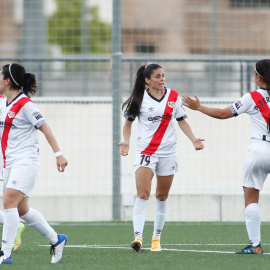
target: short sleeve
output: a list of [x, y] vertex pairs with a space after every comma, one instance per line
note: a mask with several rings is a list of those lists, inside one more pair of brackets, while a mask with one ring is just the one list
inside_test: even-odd
[[181, 98], [178, 95], [175, 105], [175, 112], [174, 117], [175, 117], [177, 121], [181, 121], [187, 118], [187, 116], [184, 108], [182, 102]]
[[237, 116], [243, 113], [245, 113], [249, 111], [253, 103], [252, 99], [249, 93], [248, 93], [243, 96], [236, 102], [232, 104], [230, 108], [234, 116]]
[[37, 129], [38, 129], [43, 125], [46, 123], [46, 122], [43, 116], [39, 110], [35, 103], [31, 102], [27, 102], [23, 108], [23, 112], [27, 120]]

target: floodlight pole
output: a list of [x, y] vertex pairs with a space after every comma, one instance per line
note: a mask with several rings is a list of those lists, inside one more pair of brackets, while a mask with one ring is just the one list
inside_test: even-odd
[[121, 64], [122, 48], [121, 31], [121, 0], [113, 0], [113, 12], [112, 35], [112, 100], [112, 113], [113, 117], [112, 121], [113, 139], [112, 163], [113, 171], [113, 184], [112, 207], [112, 216], [113, 220], [121, 220], [121, 162], [118, 143], [120, 142], [121, 138], [121, 101], [121, 70], [122, 72]]

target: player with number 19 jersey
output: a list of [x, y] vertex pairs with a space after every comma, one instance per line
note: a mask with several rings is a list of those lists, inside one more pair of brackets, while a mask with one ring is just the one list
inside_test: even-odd
[[[163, 93], [164, 93], [163, 97], [159, 100], [155, 98], [150, 94], [148, 89], [145, 90], [138, 118], [138, 131], [137, 150], [139, 153], [151, 156], [164, 157], [174, 156], [177, 151], [177, 134], [174, 126], [173, 119], [179, 121], [184, 120], [187, 116], [183, 107], [181, 99], [176, 91], [168, 88], [164, 88]], [[130, 121], [134, 121], [135, 118], [125, 114], [125, 118]]]
[[1, 107], [0, 112], [0, 121], [1, 143], [2, 150], [4, 162], [4, 167], [10, 167], [15, 163], [19, 161], [24, 162], [24, 157], [29, 157], [27, 158], [34, 159], [38, 164], [39, 160], [39, 156], [38, 137], [37, 129], [46, 123], [45, 120], [39, 111], [35, 103], [29, 98], [21, 92], [13, 101], [6, 105]]

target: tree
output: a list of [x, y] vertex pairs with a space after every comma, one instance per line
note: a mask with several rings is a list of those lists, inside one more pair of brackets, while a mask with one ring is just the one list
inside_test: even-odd
[[49, 44], [58, 44], [62, 49], [62, 53], [67, 54], [78, 54], [82, 53], [82, 46], [83, 42], [82, 31], [82, 25], [87, 27], [87, 32], [88, 36], [86, 37], [88, 46], [86, 47], [88, 53], [95, 53], [100, 54], [105, 53], [109, 53], [111, 49], [112, 31], [111, 25], [101, 21], [98, 14], [98, 8], [97, 6], [89, 8], [88, 12], [90, 15], [90, 19], [82, 24], [82, 5], [84, 0], [56, 0], [57, 7], [57, 11], [48, 18], [48, 40]]

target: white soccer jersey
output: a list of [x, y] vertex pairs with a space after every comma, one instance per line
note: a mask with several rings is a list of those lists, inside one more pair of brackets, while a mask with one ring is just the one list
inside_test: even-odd
[[37, 161], [39, 160], [39, 156], [38, 137], [37, 129], [41, 127], [45, 122], [45, 120], [39, 111], [35, 103], [25, 95], [21, 92], [13, 101], [0, 109], [0, 120], [1, 142], [2, 149], [4, 162], [4, 167], [10, 167], [11, 165], [19, 160], [26, 159], [33, 159]]
[[[173, 120], [174, 118], [179, 121], [187, 118], [182, 102], [177, 92], [166, 87], [164, 90], [164, 95], [159, 101], [151, 95], [148, 90], [145, 90], [138, 118], [138, 131], [137, 150], [142, 154], [153, 156], [166, 157], [175, 155], [177, 151], [177, 135]], [[125, 118], [132, 121], [136, 119], [125, 115]]]
[[[2, 149], [0, 152], [0, 181], [2, 178], [2, 174], [3, 164], [4, 164], [3, 161]], [[6, 100], [4, 96], [0, 94], [0, 109], [6, 105]]]
[[239, 115], [239, 114], [246, 113], [250, 115], [253, 125], [251, 138], [254, 138], [262, 140], [265, 136], [269, 137], [268, 127], [267, 123], [269, 123], [269, 116], [270, 110], [269, 105], [270, 99], [268, 91], [264, 89], [259, 89], [252, 92], [247, 93], [231, 106], [231, 110], [235, 117]]

